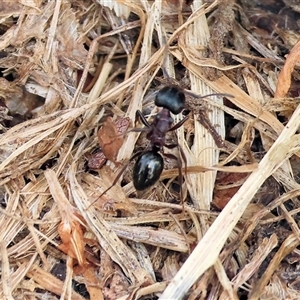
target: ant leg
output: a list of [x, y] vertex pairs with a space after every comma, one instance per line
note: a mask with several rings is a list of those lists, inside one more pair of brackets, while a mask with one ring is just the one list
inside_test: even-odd
[[178, 176], [180, 187], [180, 197], [183, 209], [184, 212], [184, 205], [183, 192], [182, 185], [183, 187], [183, 182], [182, 167], [182, 163], [180, 159], [176, 156], [172, 154], [166, 154], [164, 153], [163, 155], [168, 158], [172, 159], [176, 159], [177, 160], [178, 168], [178, 172], [179, 172]]
[[169, 145], [165, 145], [163, 146], [169, 149], [172, 149], [176, 147], [179, 149], [179, 152], [182, 159], [184, 163], [185, 172], [185, 176], [187, 173], [187, 161], [186, 156], [182, 148], [179, 144], [173, 144]]
[[99, 197], [100, 198], [106, 193], [117, 183], [119, 179], [126, 169], [131, 161], [141, 154], [144, 151], [140, 151], [136, 153], [135, 153], [122, 168], [115, 178], [113, 182], [106, 190], [102, 192], [100, 196], [89, 205], [86, 209], [86, 210], [90, 208], [94, 203], [98, 201]]
[[184, 163], [185, 173], [186, 176], [187, 174], [187, 161], [186, 156], [181, 146], [179, 144], [177, 145], [180, 153], [180, 155]]
[[[179, 149], [180, 156], [183, 161], [184, 165], [184, 174], [187, 175], [187, 159], [185, 154], [182, 148], [179, 144], [172, 144], [168, 145], [165, 145], [163, 146], [169, 149], [172, 149], [176, 147]], [[178, 166], [180, 166], [179, 173], [179, 180], [182, 187], [183, 182], [182, 173], [182, 171], [181, 173], [182, 165], [181, 160], [176, 156], [172, 155], [172, 157], [175, 157], [178, 163]], [[183, 195], [181, 190], [181, 193], [182, 204], [183, 202]], [[165, 153], [164, 155], [166, 155]], [[180, 177], [181, 175], [181, 179]]]
[[148, 132], [152, 129], [148, 127], [144, 127], [142, 128], [134, 128], [130, 130], [127, 131], [127, 133], [132, 132]]
[[145, 126], [150, 128], [151, 126], [148, 121], [147, 121], [145, 117], [140, 110], [137, 110], [136, 113], [136, 117], [138, 120], [138, 117]]
[[173, 131], [177, 129], [183, 125], [187, 120], [189, 117], [188, 115], [186, 116], [179, 122], [169, 129], [168, 132], [171, 131]]
[[186, 156], [182, 148], [179, 144], [172, 144], [168, 145], [165, 145], [163, 146], [169, 149], [172, 149], [176, 147], [178, 147], [180, 154], [181, 157], [184, 163], [185, 173], [186, 176], [187, 172], [187, 161]]

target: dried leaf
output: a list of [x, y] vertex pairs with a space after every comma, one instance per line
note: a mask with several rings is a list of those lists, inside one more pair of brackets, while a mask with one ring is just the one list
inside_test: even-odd
[[93, 153], [88, 155], [88, 167], [91, 169], [99, 169], [104, 165], [107, 160], [103, 152], [96, 152], [98, 153]]
[[129, 125], [129, 118], [118, 118], [114, 123], [112, 117], [108, 117], [101, 128], [99, 129], [98, 134], [98, 138], [99, 144], [106, 158], [116, 163], [117, 156], [119, 150], [123, 144], [124, 139], [123, 134], [127, 129]]
[[222, 210], [227, 204], [234, 195], [237, 192], [248, 176], [248, 174], [242, 173], [223, 173], [219, 172], [217, 176], [216, 183], [214, 190], [214, 194], [213, 203], [218, 209]]
[[71, 257], [77, 259], [79, 264], [82, 265], [85, 263], [85, 259], [84, 250], [85, 245], [83, 235], [82, 225], [75, 221], [76, 222], [69, 223], [68, 220], [63, 220], [58, 227], [58, 232], [62, 241], [62, 244], [58, 246], [58, 248]]
[[297, 44], [294, 46], [287, 57], [286, 61], [278, 77], [278, 81], [274, 98], [281, 98], [285, 97], [290, 87], [291, 83], [291, 76], [295, 66], [298, 61], [299, 63], [300, 57], [300, 40], [298, 40]]
[[79, 265], [84, 265], [86, 261], [84, 253], [84, 249], [85, 245], [83, 235], [83, 228], [81, 218], [78, 214], [76, 209], [70, 204], [68, 200], [65, 196], [64, 192], [58, 180], [56, 175], [53, 170], [48, 169], [45, 173], [46, 178], [49, 186], [50, 191], [59, 208], [62, 220], [58, 228], [58, 231], [62, 241], [62, 245], [59, 246], [60, 249], [71, 257], [78, 260]]

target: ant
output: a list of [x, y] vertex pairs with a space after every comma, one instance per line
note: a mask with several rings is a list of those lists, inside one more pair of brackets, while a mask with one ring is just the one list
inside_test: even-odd
[[[135, 188], [139, 191], [144, 190], [153, 185], [159, 178], [164, 167], [164, 162], [162, 157], [159, 153], [160, 151], [163, 155], [163, 147], [172, 148], [179, 145], [178, 144], [172, 145], [167, 145], [165, 142], [166, 133], [177, 129], [184, 124], [184, 122], [188, 119], [188, 115], [179, 122], [173, 126], [172, 125], [174, 121], [171, 116], [171, 112], [176, 115], [183, 111], [185, 104], [185, 94], [181, 89], [175, 86], [166, 86], [157, 93], [155, 100], [155, 105], [162, 108], [160, 112], [157, 113], [152, 123], [149, 123], [144, 116], [139, 110], [136, 113], [142, 122], [147, 128], [149, 130], [146, 137], [150, 142], [151, 146], [151, 150], [145, 151], [139, 156], [134, 166], [133, 173], [133, 183]], [[179, 159], [173, 155], [169, 154], [164, 154], [164, 156], [177, 159], [179, 168], [179, 178], [182, 182], [181, 163]], [[186, 166], [186, 159], [180, 147], [181, 155], [185, 162], [185, 168]]]
[[[136, 114], [147, 128], [148, 132], [146, 136], [151, 145], [151, 149], [147, 151], [136, 153], [130, 160], [138, 156], [139, 156], [133, 168], [133, 183], [136, 190], [141, 191], [148, 188], [157, 182], [164, 168], [164, 162], [162, 156], [158, 153], [160, 152], [167, 157], [176, 159], [178, 164], [180, 186], [182, 186], [182, 181], [181, 160], [177, 157], [171, 154], [165, 154], [163, 150], [164, 147], [171, 149], [177, 146], [185, 165], [185, 174], [187, 171], [187, 164], [185, 155], [181, 148], [178, 144], [168, 145], [165, 142], [166, 133], [176, 130], [184, 124], [189, 117], [187, 114], [180, 122], [172, 126], [174, 121], [171, 116], [171, 112], [176, 115], [183, 111], [185, 104], [185, 94], [182, 89], [174, 85], [163, 87], [157, 94], [155, 98], [155, 105], [162, 108], [160, 112], [157, 113], [152, 123], [149, 123], [145, 118], [143, 114], [138, 110]], [[225, 94], [210, 94], [205, 96], [196, 98], [201, 98], [218, 95], [220, 96], [231, 97], [231, 95]], [[136, 131], [140, 131], [138, 128]]]
[[[181, 88], [171, 85], [173, 86], [166, 86], [159, 90], [155, 98], [155, 105], [163, 108], [155, 117], [152, 123], [148, 122], [140, 110], [136, 111], [136, 116], [139, 117], [148, 132], [146, 137], [150, 142], [151, 146], [151, 150], [140, 151], [134, 154], [124, 166], [115, 178], [112, 184], [92, 203], [88, 207], [88, 208], [115, 185], [127, 167], [130, 161], [138, 157], [133, 170], [133, 184], [137, 191], [141, 191], [146, 189], [155, 184], [158, 180], [164, 167], [164, 162], [162, 157], [159, 152], [163, 153], [163, 147], [173, 148], [180, 145], [166, 145], [165, 140], [166, 133], [178, 129], [188, 119], [188, 115], [172, 127], [174, 121], [171, 116], [171, 112], [176, 115], [180, 113], [185, 108], [185, 94]], [[164, 154], [164, 156], [177, 159], [178, 163], [180, 184], [182, 182], [181, 161], [175, 156], [171, 154]], [[181, 155], [185, 162], [185, 168], [186, 166], [186, 159], [183, 152], [179, 146]], [[145, 131], [144, 127], [131, 130], [138, 132]]]
[[[153, 121], [149, 123], [140, 110], [137, 110], [136, 115], [147, 128], [139, 128], [131, 130], [137, 132], [144, 131], [148, 131], [146, 136], [150, 143], [150, 150], [139, 151], [133, 155], [121, 170], [112, 183], [99, 197], [99, 198], [112, 188], [117, 182], [127, 167], [130, 161], [138, 157], [133, 169], [133, 184], [137, 191], [145, 190], [155, 184], [159, 179], [164, 167], [164, 161], [162, 155], [166, 157], [173, 158], [177, 160], [179, 172], [179, 181], [182, 186], [182, 173], [181, 168], [182, 164], [180, 159], [174, 155], [164, 153], [164, 147], [171, 149], [177, 146], [185, 165], [185, 171], [187, 171], [187, 164], [185, 155], [181, 148], [178, 144], [166, 144], [165, 139], [167, 133], [175, 130], [182, 126], [186, 122], [189, 117], [187, 114], [181, 121], [173, 125], [174, 121], [170, 114], [172, 113], [176, 115], [182, 112], [185, 106], [185, 94], [182, 88], [175, 85], [170, 85], [164, 87], [157, 92], [155, 99], [155, 105], [162, 108], [155, 116]], [[210, 94], [202, 97], [194, 96], [197, 98], [201, 98], [218, 95], [228, 97], [232, 97], [231, 95], [225, 94]], [[181, 199], [183, 200], [182, 190], [181, 188]]]

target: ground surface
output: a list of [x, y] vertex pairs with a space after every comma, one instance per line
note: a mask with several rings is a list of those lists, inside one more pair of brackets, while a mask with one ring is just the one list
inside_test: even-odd
[[[299, 202], [299, 137], [297, 132], [300, 118], [299, 99], [299, 50], [300, 5], [291, 0], [239, 1], [139, 1], [118, 2], [85, 0], [71, 1], [12, 1], [0, 4], [0, 199], [1, 299], [69, 299], [114, 299], [300, 299], [299, 264], [300, 259]], [[139, 109], [151, 125], [161, 109], [153, 103], [157, 94], [165, 85], [185, 94], [184, 110], [173, 116], [175, 124], [187, 116], [183, 125], [166, 134], [165, 144], [174, 146], [159, 149], [164, 161], [164, 170], [156, 183], [146, 190], [137, 192], [133, 185], [135, 159], [147, 149], [153, 154], [152, 141], [136, 113]], [[173, 108], [174, 102], [172, 98], [166, 102]], [[114, 181], [118, 179], [112, 188], [103, 194]]]

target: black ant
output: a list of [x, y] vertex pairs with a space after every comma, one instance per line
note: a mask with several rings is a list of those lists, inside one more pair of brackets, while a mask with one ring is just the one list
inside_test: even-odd
[[[171, 112], [176, 115], [183, 111], [185, 104], [185, 95], [182, 89], [174, 85], [170, 86], [166, 86], [158, 92], [155, 98], [155, 106], [162, 107], [161, 112], [157, 113], [152, 123], [149, 123], [144, 116], [139, 110], [136, 113], [144, 125], [148, 128], [147, 139], [150, 141], [151, 149], [146, 151], [135, 154], [131, 159], [139, 156], [134, 166], [133, 173], [133, 183], [136, 190], [141, 191], [148, 188], [157, 182], [164, 168], [164, 162], [162, 156], [158, 153], [160, 152], [167, 157], [176, 159], [178, 164], [180, 186], [182, 186], [181, 160], [177, 157], [171, 154], [165, 154], [162, 148], [166, 147], [170, 149], [177, 146], [185, 165], [185, 171], [186, 173], [187, 164], [185, 155], [181, 148], [178, 144], [168, 145], [165, 142], [166, 133], [176, 130], [185, 123], [189, 116], [185, 116], [182, 120], [173, 126], [172, 125], [174, 121], [171, 116]], [[201, 98], [218, 95], [229, 97], [232, 95], [224, 94], [210, 94], [205, 96], [196, 98]]]
[[[185, 108], [185, 95], [182, 90], [175, 86], [167, 86], [158, 91], [155, 100], [155, 105], [162, 108], [160, 112], [156, 114], [155, 118], [151, 124], [147, 121], [142, 113], [138, 110], [136, 114], [140, 118], [142, 122], [149, 130], [146, 137], [150, 142], [151, 146], [151, 150], [142, 152], [135, 163], [133, 171], [133, 183], [135, 188], [140, 191], [146, 189], [154, 184], [159, 178], [164, 167], [164, 162], [162, 157], [159, 152], [163, 153], [163, 148], [165, 147], [172, 148], [179, 145], [167, 145], [165, 142], [166, 133], [177, 129], [184, 124], [184, 122], [188, 119], [188, 115], [179, 122], [173, 126], [172, 125], [174, 121], [171, 116], [171, 112], [176, 115], [180, 113]], [[179, 166], [181, 166], [180, 160], [176, 157], [170, 154], [163, 154], [171, 158], [176, 158], [179, 163]], [[179, 168], [179, 173], [180, 181], [182, 181], [181, 168]], [[186, 162], [183, 152], [180, 152], [185, 162]]]
[[[178, 144], [173, 144], [169, 145], [165, 143], [166, 134], [177, 129], [182, 126], [189, 116], [185, 116], [180, 122], [172, 126], [174, 121], [170, 114], [172, 113], [176, 115], [183, 111], [185, 104], [185, 93], [180, 87], [174, 85], [166, 86], [159, 90], [155, 98], [155, 105], [162, 108], [155, 116], [153, 122], [149, 123], [145, 118], [141, 111], [137, 110], [136, 115], [146, 127], [141, 129], [134, 129], [131, 131], [148, 131], [146, 138], [150, 141], [151, 149], [138, 152], [133, 155], [115, 178], [111, 186], [104, 191], [99, 197], [100, 197], [114, 186], [128, 165], [129, 162], [138, 157], [133, 169], [133, 184], [137, 191], [145, 190], [155, 184], [159, 179], [164, 167], [164, 161], [161, 154], [167, 157], [177, 159], [178, 164], [180, 185], [182, 185], [182, 181], [181, 160], [177, 157], [171, 154], [165, 154], [162, 148], [166, 147], [171, 149], [177, 146], [179, 148], [180, 154], [185, 164], [185, 168], [187, 168], [186, 158], [181, 148]], [[218, 95], [227, 97], [231, 97], [231, 95], [223, 94], [210, 94], [202, 97], [194, 97], [201, 98]]]
[[[130, 161], [138, 157], [133, 170], [133, 183], [136, 190], [141, 191], [147, 189], [158, 181], [164, 167], [164, 162], [162, 157], [159, 152], [163, 153], [163, 147], [173, 148], [179, 144], [166, 145], [165, 140], [166, 133], [178, 129], [188, 119], [188, 115], [183, 119], [172, 127], [171, 127], [174, 121], [170, 113], [178, 114], [185, 108], [185, 95], [182, 89], [176, 86], [166, 86], [157, 93], [155, 100], [155, 105], [163, 108], [155, 117], [152, 123], [149, 123], [139, 109], [136, 114], [147, 128], [147, 138], [150, 142], [151, 146], [151, 150], [141, 151], [134, 154], [121, 170], [115, 178], [113, 182], [97, 199], [99, 198], [111, 189], [117, 182], [127, 167]], [[181, 161], [175, 156], [171, 154], [164, 154], [164, 156], [177, 159], [178, 163], [180, 184], [182, 182]], [[138, 132], [145, 131], [144, 127], [141, 129], [137, 128], [132, 130]], [[186, 164], [186, 159], [183, 153], [179, 147], [182, 156]], [[88, 206], [91, 206], [96, 200]]]

